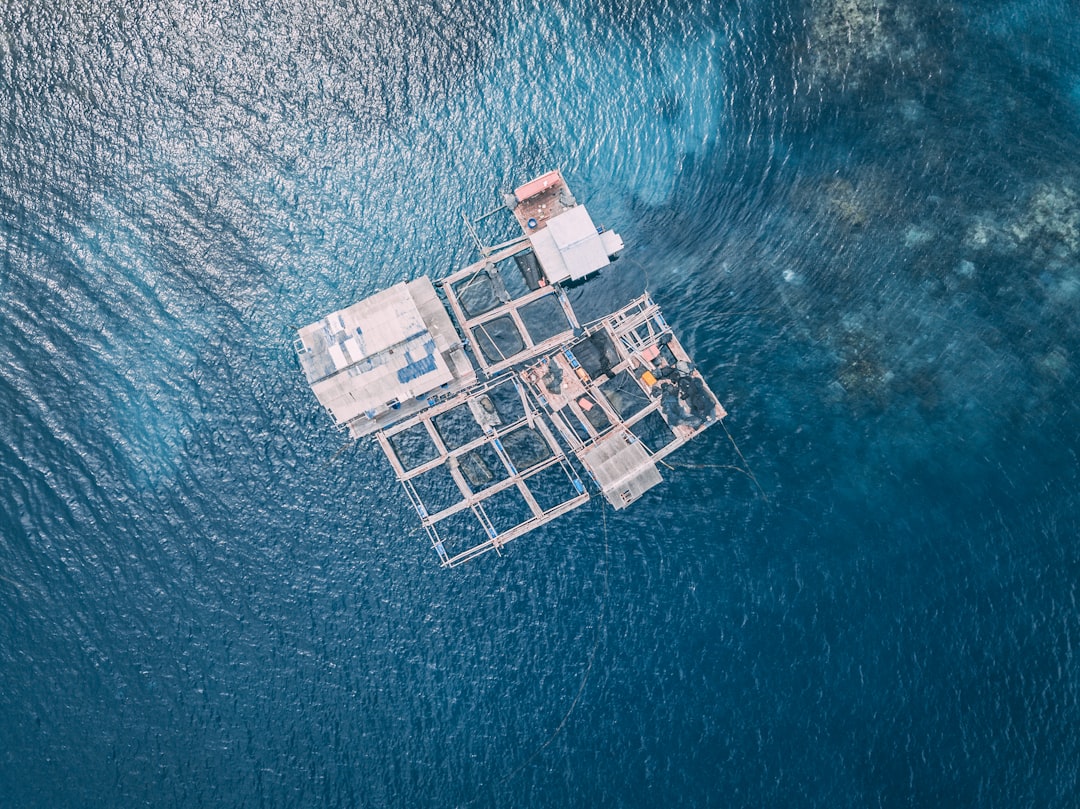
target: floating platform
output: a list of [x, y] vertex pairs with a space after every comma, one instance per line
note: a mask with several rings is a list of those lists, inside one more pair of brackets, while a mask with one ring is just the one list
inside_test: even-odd
[[429, 405], [430, 393], [458, 391], [476, 382], [476, 372], [464, 349], [464, 345], [430, 279], [424, 276], [414, 281], [396, 285], [301, 329], [294, 345], [305, 375], [317, 398], [338, 425], [348, 427], [354, 437], [367, 435]]
[[338, 425], [358, 437], [374, 433], [444, 566], [454, 566], [503, 545], [589, 501], [591, 489], [617, 509], [625, 508], [663, 480], [657, 463], [727, 414], [648, 294], [591, 323], [580, 324], [561, 283], [580, 280], [607, 266], [623, 245], [621, 238], [594, 225], [585, 207], [577, 203], [557, 170], [518, 187], [507, 202], [525, 235], [494, 250], [480, 246], [481, 260], [437, 282], [446, 304], [427, 277], [399, 284], [301, 329], [295, 347], [311, 388]]

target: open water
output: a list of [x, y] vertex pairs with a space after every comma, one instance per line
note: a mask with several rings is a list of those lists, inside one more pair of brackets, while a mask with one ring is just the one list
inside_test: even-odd
[[[1080, 805], [1080, 15], [1072, 0], [792, 0], [557, 2], [286, 0], [56, 2], [9, 0], [0, 11], [0, 797], [3, 807], [587, 807], [1070, 807]], [[594, 504], [463, 568], [442, 571], [373, 442], [346, 448], [305, 385], [290, 345], [295, 328], [403, 278], [445, 274], [472, 259], [460, 214], [487, 211], [502, 190], [557, 165], [597, 218], [626, 238], [624, 259], [573, 294], [584, 310], [616, 307], [648, 285], [731, 414], [726, 423], [765, 495], [756, 488], [719, 428], [676, 454], [665, 484], [619, 514]]]

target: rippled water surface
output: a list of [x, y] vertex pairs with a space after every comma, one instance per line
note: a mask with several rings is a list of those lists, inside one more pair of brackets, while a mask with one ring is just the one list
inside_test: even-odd
[[[1075, 806], [1080, 789], [1080, 461], [1080, 16], [1066, 0], [948, 3], [911, 0], [782, 0], [778, 2], [370, 3], [327, 0], [59, 3], [13, 0], [0, 9], [0, 796], [4, 807], [133, 806]], [[472, 259], [461, 216], [493, 208], [499, 191], [557, 165], [597, 218], [624, 235], [624, 259], [572, 294], [586, 317], [650, 288], [730, 412], [727, 424], [764, 496], [721, 429], [675, 454], [666, 482], [624, 513], [592, 505], [463, 568], [442, 571], [372, 441], [345, 447], [305, 385], [290, 345], [295, 328], [401, 279], [442, 275]]]

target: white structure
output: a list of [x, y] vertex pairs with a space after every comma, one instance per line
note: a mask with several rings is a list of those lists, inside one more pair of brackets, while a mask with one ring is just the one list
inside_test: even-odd
[[[622, 240], [614, 233], [600, 234], [585, 206], [579, 204], [548, 220], [545, 227], [531, 234], [529, 240], [546, 278], [551, 283], [579, 280], [609, 264], [610, 256], [622, 249]], [[605, 234], [611, 244], [606, 244], [604, 238]]]
[[295, 345], [303, 371], [314, 393], [339, 426], [348, 426], [356, 437], [375, 431], [387, 417], [399, 418], [427, 404], [428, 395], [474, 383], [476, 376], [452, 323], [429, 278], [425, 276], [413, 281], [396, 285], [301, 329]]
[[592, 273], [607, 266], [624, 245], [618, 234], [598, 228], [594, 223], [585, 206], [577, 203], [558, 170], [553, 170], [515, 189], [512, 199], [514, 215], [524, 231], [547, 281], [552, 284], [580, 280]]

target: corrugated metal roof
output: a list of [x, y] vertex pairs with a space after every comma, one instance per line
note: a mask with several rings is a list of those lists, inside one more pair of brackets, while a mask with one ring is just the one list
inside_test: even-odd
[[313, 391], [338, 424], [344, 424], [361, 416], [384, 412], [394, 403], [420, 397], [458, 378], [473, 374], [472, 365], [462, 356], [449, 356], [460, 340], [429, 279], [425, 276], [408, 283], [401, 283], [337, 312], [300, 330], [300, 361]]
[[624, 433], [614, 433], [601, 440], [580, 454], [580, 458], [592, 474], [607, 499], [616, 509], [620, 509], [637, 499], [646, 491], [662, 482], [662, 478], [655, 464], [643, 444]]
[[556, 283], [567, 279], [578, 280], [608, 265], [610, 261], [604, 244], [585, 206], [578, 205], [547, 221], [546, 228], [530, 235], [532, 246], [549, 282]]

